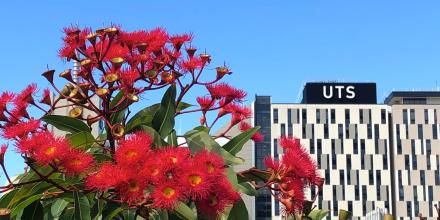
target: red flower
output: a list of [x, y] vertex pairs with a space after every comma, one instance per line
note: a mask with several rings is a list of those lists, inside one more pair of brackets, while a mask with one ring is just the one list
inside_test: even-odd
[[220, 117], [227, 113], [232, 113], [231, 124], [234, 125], [242, 121], [251, 117], [252, 117], [252, 112], [251, 108], [233, 103], [230, 103], [225, 106], [222, 109], [219, 113], [219, 117]]
[[304, 200], [305, 200], [304, 190], [305, 186], [304, 184], [300, 179], [296, 178], [292, 178], [287, 180], [282, 180], [283, 183], [280, 186], [281, 192], [278, 196], [279, 201], [283, 204], [283, 211], [286, 215], [290, 215], [294, 214], [303, 209]]
[[280, 138], [280, 145], [285, 149], [294, 149], [301, 148], [301, 144], [299, 139], [295, 138], [291, 138], [284, 136]]
[[214, 99], [220, 99], [224, 98], [225, 100], [225, 104], [226, 104], [233, 101], [241, 101], [245, 98], [247, 94], [242, 90], [234, 88], [226, 83], [219, 83], [217, 84], [211, 84], [206, 86], [211, 95]]
[[212, 153], [204, 149], [204, 150], [200, 151], [196, 154], [194, 155], [193, 159], [195, 164], [199, 164], [201, 166], [200, 168], [210, 176], [214, 177], [215, 178], [219, 176], [223, 176], [224, 174], [224, 166], [225, 166], [223, 158], [215, 153]]
[[185, 34], [181, 35], [175, 35], [171, 37], [170, 36], [170, 41], [173, 45], [176, 51], [179, 51], [184, 43], [192, 40], [193, 36], [189, 34]]
[[149, 32], [148, 37], [147, 44], [148, 42], [148, 49], [149, 51], [157, 53], [158, 52], [164, 47], [169, 38], [168, 34], [166, 32], [163, 28], [155, 28]]
[[158, 182], [160, 179], [162, 173], [161, 169], [163, 168], [160, 165], [159, 159], [157, 157], [154, 152], [151, 152], [149, 156], [147, 157], [146, 161], [143, 165], [142, 169], [141, 169], [140, 173], [142, 173], [145, 178], [150, 182], [154, 184], [158, 183]]
[[3, 92], [0, 96], [0, 112], [4, 113], [3, 112], [5, 109], [6, 111], [7, 106], [12, 103], [12, 102], [15, 98], [15, 95], [13, 93], [7, 92]]
[[48, 165], [52, 162], [56, 161], [60, 161], [64, 160], [66, 156], [67, 156], [70, 149], [70, 145], [69, 145], [68, 141], [63, 138], [59, 137], [55, 137], [51, 136], [51, 138], [44, 143], [45, 144], [39, 146], [35, 150], [33, 157], [40, 165]]
[[131, 88], [135, 82], [135, 81], [139, 79], [139, 73], [136, 69], [130, 68], [125, 68], [118, 72], [118, 75], [123, 85], [128, 88]]
[[30, 84], [15, 97], [15, 102], [23, 102], [33, 104], [34, 102], [32, 95], [36, 92], [37, 88], [36, 84]]
[[123, 176], [122, 172], [118, 167], [113, 164], [109, 163], [111, 162], [107, 162], [102, 164], [98, 171], [92, 174], [86, 178], [86, 182], [85, 184], [87, 188], [92, 189], [97, 189], [103, 191], [104, 191], [112, 187], [115, 187], [118, 182], [120, 181]]
[[197, 97], [197, 99], [196, 99], [201, 108], [205, 111], [209, 110], [215, 103], [215, 101], [210, 97], [206, 97], [206, 96], [204, 97]]
[[30, 133], [36, 131], [40, 126], [40, 120], [34, 120], [32, 119], [26, 122], [21, 122], [14, 125], [8, 126], [4, 128], [2, 136], [7, 139], [22, 138], [26, 136]]
[[119, 181], [116, 188], [121, 199], [129, 204], [132, 204], [141, 200], [144, 196], [144, 190], [146, 189], [147, 185], [146, 181], [145, 180], [142, 175], [139, 175], [139, 173], [132, 169], [123, 169], [122, 171], [124, 175], [123, 176]]
[[185, 72], [189, 72], [194, 73], [195, 70], [198, 69], [202, 68], [204, 66], [204, 62], [199, 58], [195, 57], [192, 57], [179, 63], [180, 66], [184, 73]]
[[141, 165], [142, 161], [146, 159], [150, 150], [150, 147], [152, 143], [152, 140], [150, 136], [144, 132], [138, 132], [131, 135], [125, 140], [120, 141], [115, 156], [117, 164], [124, 167], [132, 167]]
[[40, 103], [45, 103], [43, 104], [51, 105], [51, 94], [49, 89], [47, 88], [43, 90], [43, 95], [40, 101]]
[[178, 184], [166, 183], [162, 183], [164, 184], [159, 184], [154, 190], [152, 193], [151, 197], [153, 200], [153, 205], [155, 208], [172, 209], [177, 202], [182, 198], [182, 191]]
[[206, 199], [196, 201], [196, 204], [200, 212], [210, 217], [214, 217], [223, 212], [226, 208], [231, 206], [240, 199], [239, 193], [235, 192], [228, 180], [224, 179], [219, 179], [215, 185], [212, 188], [211, 192]]
[[[256, 142], [260, 142], [264, 140], [264, 136], [259, 132], [257, 131], [251, 138], [252, 140]], [[252, 128], [252, 127], [249, 123], [242, 121], [239, 126], [239, 129], [244, 132], [245, 131], [246, 131]]]
[[30, 118], [29, 117], [29, 115], [27, 111], [28, 103], [24, 102], [21, 102], [17, 100], [15, 100], [14, 103], [14, 107], [10, 113], [9, 122], [13, 123], [11, 124], [18, 123], [18, 121], [24, 117]]
[[190, 155], [190, 152], [188, 148], [180, 147], [173, 147], [172, 146], [168, 147], [161, 148], [157, 151], [157, 155], [159, 159], [160, 165], [164, 167], [165, 169], [178, 167], [179, 166], [183, 165]]
[[18, 150], [20, 153], [33, 155], [37, 149], [44, 145], [48, 143], [48, 140], [54, 139], [52, 133], [45, 131], [46, 132], [37, 133], [33, 133], [31, 137], [24, 138], [16, 142], [16, 146]]
[[71, 149], [64, 159], [63, 159], [61, 163], [62, 165], [65, 169], [67, 174], [70, 175], [80, 174], [84, 172], [88, 169], [92, 167], [94, 161], [93, 156], [80, 150], [76, 149]]
[[185, 189], [187, 195], [195, 199], [199, 199], [206, 198], [213, 184], [214, 178], [209, 178], [209, 173], [208, 175], [207, 169], [202, 169], [204, 168], [199, 166], [201, 165], [192, 160], [185, 169], [184, 174], [180, 182], [181, 182]]
[[269, 171], [275, 171], [273, 172], [278, 173], [282, 167], [282, 166], [279, 161], [274, 160], [272, 157], [268, 156], [267, 155], [264, 159], [264, 163], [266, 167]]

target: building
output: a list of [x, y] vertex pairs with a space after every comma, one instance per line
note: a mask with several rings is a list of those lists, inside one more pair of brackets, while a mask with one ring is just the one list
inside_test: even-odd
[[[247, 147], [254, 147], [243, 154], [253, 154], [252, 160], [257, 168], [264, 169], [263, 158], [268, 155], [279, 157], [284, 153], [278, 145], [278, 138], [283, 135], [297, 137], [316, 161], [321, 174], [325, 179], [323, 190], [319, 192], [316, 204], [319, 208], [332, 210], [327, 219], [337, 219], [338, 209], [351, 210], [354, 219], [364, 219], [366, 215], [374, 210], [388, 210], [398, 219], [414, 219], [420, 212], [428, 219], [436, 219], [436, 214], [433, 205], [440, 201], [440, 144], [438, 139], [439, 125], [437, 121], [440, 115], [440, 92], [394, 92], [382, 103], [377, 103], [375, 83], [306, 83], [303, 92], [303, 99], [301, 103], [272, 103], [270, 96], [256, 96], [252, 106], [254, 113], [253, 124], [261, 126], [261, 132], [265, 137], [264, 141]], [[251, 202], [245, 202], [249, 210], [256, 210], [250, 214], [252, 219], [281, 219], [282, 207], [272, 197], [269, 192], [264, 191]], [[310, 199], [315, 192], [311, 191], [306, 193]]]
[[368, 213], [367, 214], [365, 219], [368, 220], [383, 220], [385, 216], [388, 212], [386, 209], [382, 209], [380, 208], [375, 210], [374, 210]]

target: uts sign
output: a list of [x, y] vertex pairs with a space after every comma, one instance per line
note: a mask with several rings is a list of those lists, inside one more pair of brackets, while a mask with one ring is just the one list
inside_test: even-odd
[[303, 98], [302, 103], [307, 104], [376, 104], [376, 83], [306, 83], [303, 93]]

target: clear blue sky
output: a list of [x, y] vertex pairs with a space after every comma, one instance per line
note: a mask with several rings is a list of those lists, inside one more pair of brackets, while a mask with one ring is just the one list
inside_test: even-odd
[[[406, 90], [413, 89], [435, 89], [437, 80], [440, 86], [440, 1], [434, 1], [277, 1], [214, 1], [151, 1], [101, 1], [62, 1], [53, 1], [49, 4], [32, 1], [7, 1], [2, 3], [0, 9], [0, 77], [0, 91], [6, 90], [17, 91], [30, 82], [35, 82], [43, 88], [48, 84], [39, 74], [46, 69], [46, 65], [60, 71], [68, 68], [70, 64], [62, 62], [57, 56], [57, 51], [61, 44], [61, 31], [63, 27], [72, 24], [97, 28], [115, 23], [129, 30], [162, 26], [172, 33], [192, 32], [195, 36], [194, 44], [212, 54], [216, 65], [226, 61], [235, 73], [227, 81], [248, 91], [251, 100], [255, 94], [272, 95], [274, 102], [296, 102], [303, 82], [321, 80], [355, 81], [372, 81], [377, 83], [378, 91], [378, 101], [382, 101], [387, 94], [394, 89]], [[9, 168], [14, 174], [22, 169], [10, 148], [7, 160]]]

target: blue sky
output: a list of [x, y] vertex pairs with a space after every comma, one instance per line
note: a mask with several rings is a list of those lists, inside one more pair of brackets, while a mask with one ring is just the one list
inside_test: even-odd
[[[49, 4], [38, 2], [9, 1], [2, 3], [0, 10], [0, 69], [1, 73], [0, 90], [18, 91], [28, 83], [35, 82], [42, 88], [49, 84], [39, 75], [48, 67], [62, 71], [71, 65], [60, 60], [56, 55], [61, 43], [61, 31], [64, 26], [75, 24], [97, 28], [114, 23], [130, 30], [162, 26], [172, 33], [192, 32], [195, 36], [194, 44], [213, 55], [214, 64], [220, 65], [225, 61], [235, 73], [226, 80], [232, 84], [248, 91], [250, 102], [254, 95], [272, 95], [274, 102], [297, 102], [302, 85], [308, 81], [371, 81], [377, 83], [379, 103], [393, 90], [431, 90], [436, 88], [437, 80], [440, 87], [440, 1], [434, 1], [269, 1], [131, 1], [84, 1], [78, 0], [73, 2], [55, 1]], [[23, 166], [19, 163], [11, 147], [7, 159], [9, 169], [14, 173], [21, 171]], [[192, 123], [184, 121], [182, 127], [187, 130]]]

